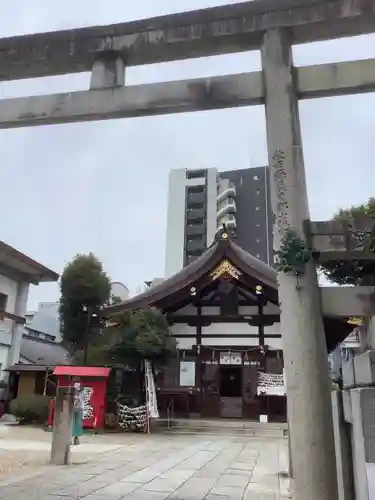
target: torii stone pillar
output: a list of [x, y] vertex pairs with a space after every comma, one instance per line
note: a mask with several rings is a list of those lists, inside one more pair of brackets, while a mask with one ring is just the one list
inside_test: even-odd
[[[311, 261], [306, 266], [305, 274], [298, 277], [279, 273], [278, 280], [286, 380], [288, 403], [288, 416], [291, 429], [291, 444], [294, 479], [294, 498], [300, 500], [337, 500], [336, 466], [335, 461], [328, 363], [315, 262]], [[266, 119], [272, 207], [275, 219], [274, 234], [275, 250], [279, 249], [285, 228], [291, 227], [304, 240], [303, 221], [310, 220], [305, 176], [298, 107], [290, 40], [287, 32], [276, 29], [266, 32], [261, 52], [266, 99]]]
[[114, 51], [107, 51], [102, 54], [94, 62], [91, 74], [90, 87], [91, 90], [100, 89], [111, 87], [122, 86], [125, 84], [125, 64], [122, 56]]

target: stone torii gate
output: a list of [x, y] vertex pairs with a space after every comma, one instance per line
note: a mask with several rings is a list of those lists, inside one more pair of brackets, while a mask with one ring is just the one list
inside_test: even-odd
[[[91, 90], [52, 95], [0, 100], [0, 128], [6, 128], [151, 115], [264, 104], [266, 111], [268, 152], [271, 175], [272, 206], [275, 218], [275, 247], [280, 259], [279, 285], [291, 442], [295, 479], [295, 493], [298, 500], [336, 500], [337, 492], [328, 370], [319, 291], [316, 273], [316, 264], [308, 250], [307, 238], [322, 242], [310, 221], [298, 109], [298, 99], [368, 92], [375, 90], [375, 60], [358, 61], [299, 68], [293, 66], [291, 47], [295, 44], [375, 32], [375, 3], [370, 0], [256, 0], [249, 2], [108, 26], [87, 28], [0, 39], [0, 81], [91, 71]], [[125, 86], [125, 67], [243, 51], [261, 49], [262, 72], [134, 86]], [[293, 265], [288, 265], [288, 247], [303, 249], [297, 280]], [[315, 245], [323, 257], [326, 246]], [[331, 237], [334, 255], [337, 250]], [[354, 248], [351, 257], [359, 255]]]

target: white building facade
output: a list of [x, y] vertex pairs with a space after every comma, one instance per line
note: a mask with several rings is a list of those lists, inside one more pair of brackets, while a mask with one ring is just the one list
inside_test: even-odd
[[42, 302], [38, 304], [38, 309], [35, 311], [28, 311], [25, 315], [26, 324], [25, 325], [28, 330], [28, 335], [43, 340], [60, 343], [62, 339], [60, 330], [59, 309], [59, 302]]
[[248, 169], [223, 172], [219, 173], [216, 168], [194, 170], [182, 169], [171, 170], [169, 177], [165, 273], [167, 278], [173, 275], [201, 255], [212, 243], [216, 235], [225, 224], [226, 229], [236, 236], [236, 240], [242, 248], [272, 266], [272, 221], [268, 191], [268, 167], [257, 167]]
[[15, 249], [0, 241], [0, 381], [4, 381], [7, 377], [6, 369], [19, 361], [22, 339], [26, 317], [25, 319], [30, 284], [36, 285], [42, 282], [51, 282], [58, 280], [59, 275], [30, 258]]

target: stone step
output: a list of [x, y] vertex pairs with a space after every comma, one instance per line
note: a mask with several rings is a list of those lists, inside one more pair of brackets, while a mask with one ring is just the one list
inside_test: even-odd
[[182, 434], [200, 434], [218, 435], [222, 434], [233, 435], [242, 435], [268, 438], [282, 438], [287, 436], [287, 425], [276, 423], [263, 423], [238, 420], [226, 420], [222, 419], [212, 420], [186, 419], [173, 419], [169, 423], [167, 419], [159, 419], [157, 423], [157, 427], [159, 431], [167, 433]]
[[165, 428], [160, 430], [164, 434], [189, 435], [194, 435], [198, 434], [207, 435], [213, 435], [217, 436], [222, 435], [255, 437], [259, 438], [266, 439], [268, 438], [273, 439], [277, 438], [282, 439], [286, 437], [282, 432], [278, 431], [268, 432], [256, 432], [248, 430], [222, 429], [209, 430], [206, 428], [197, 428], [185, 429], [177, 427], [178, 428]]

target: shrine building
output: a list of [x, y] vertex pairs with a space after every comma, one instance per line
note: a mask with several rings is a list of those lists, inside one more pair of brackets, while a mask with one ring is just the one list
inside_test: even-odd
[[[159, 411], [163, 417], [172, 406], [175, 417], [241, 418], [260, 421], [286, 421], [286, 398], [283, 377], [283, 366], [282, 335], [280, 329], [280, 312], [278, 304], [277, 275], [275, 270], [240, 248], [224, 229], [206, 252], [176, 274], [123, 303], [106, 308], [106, 314], [114, 320], [118, 314], [147, 307], [155, 307], [166, 315], [170, 324], [172, 335], [177, 339], [178, 355], [157, 377]], [[324, 317], [324, 324], [328, 351], [332, 351], [354, 328], [342, 319]]]

